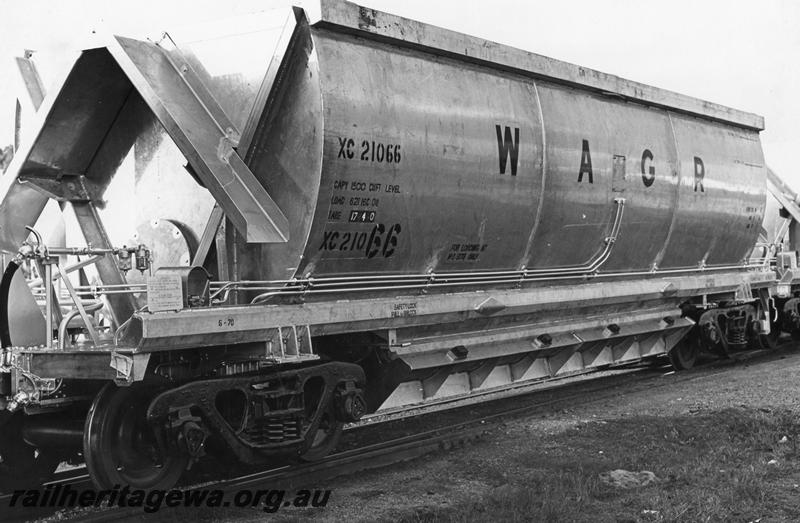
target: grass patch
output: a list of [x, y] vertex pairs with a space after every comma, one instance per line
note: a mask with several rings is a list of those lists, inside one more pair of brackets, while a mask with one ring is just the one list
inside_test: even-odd
[[[499, 461], [473, 468], [473, 477], [493, 486], [489, 491], [473, 496], [469, 502], [450, 507], [422, 507], [402, 518], [406, 521], [749, 521], [800, 520], [800, 454], [798, 447], [800, 420], [797, 414], [788, 410], [768, 411], [740, 408], [672, 418], [645, 416], [587, 423], [553, 437], [533, 437], [527, 442], [514, 441], [508, 456]], [[599, 473], [614, 469], [654, 472], [661, 480], [656, 484], [630, 489], [622, 489], [600, 482]]]

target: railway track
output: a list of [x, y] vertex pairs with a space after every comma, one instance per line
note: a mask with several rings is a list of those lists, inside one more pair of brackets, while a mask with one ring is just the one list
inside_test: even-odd
[[[314, 463], [292, 464], [237, 475], [231, 478], [183, 485], [177, 489], [215, 489], [230, 493], [247, 489], [281, 488], [285, 490], [298, 488], [369, 470], [376, 469], [411, 460], [436, 452], [460, 447], [480, 439], [507, 420], [515, 417], [553, 412], [575, 404], [597, 403], [623, 395], [656, 388], [676, 386], [684, 382], [711, 378], [744, 361], [765, 362], [780, 358], [791, 345], [787, 342], [774, 351], [761, 350], [738, 354], [734, 359], [711, 361], [692, 371], [676, 374], [666, 366], [642, 366], [614, 371], [605, 376], [588, 379], [567, 380], [544, 387], [526, 387], [511, 391], [497, 391], [491, 400], [478, 403], [454, 400], [438, 406], [437, 411], [420, 414], [418, 408], [373, 417], [363, 424], [348, 426], [342, 446], [346, 449]], [[92, 522], [133, 520], [143, 517], [142, 506], [106, 508], [102, 506], [78, 509], [62, 509], [56, 519], [60, 521]], [[48, 518], [56, 512], [55, 508], [9, 507], [11, 495], [2, 495], [0, 499], [0, 506], [11, 512], [9, 516], [17, 521]], [[60, 472], [44, 489], [68, 485], [75, 490], [92, 489], [91, 483], [83, 468]], [[401, 427], [412, 422], [410, 427], [405, 427], [406, 433], [388, 440], [383, 438], [386, 433], [397, 434]], [[433, 428], [418, 430], [426, 425]]]

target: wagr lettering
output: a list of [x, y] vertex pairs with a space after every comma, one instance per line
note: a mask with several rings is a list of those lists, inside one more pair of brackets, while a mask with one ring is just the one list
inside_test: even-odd
[[510, 126], [502, 126], [498, 124], [495, 126], [498, 149], [499, 161], [499, 174], [505, 174], [510, 158], [510, 166], [511, 176], [516, 176], [517, 172], [518, 164], [520, 141], [520, 129], [515, 126], [512, 137], [512, 130]]
[[[589, 141], [585, 139], [582, 142], [581, 154], [577, 180], [578, 184], [587, 181], [591, 184], [594, 184], [593, 168]], [[650, 149], [644, 149], [642, 153], [640, 165], [642, 182], [645, 187], [651, 187], [656, 180], [655, 155]], [[699, 157], [695, 156], [693, 159], [694, 171], [694, 192], [704, 193], [704, 180], [706, 172], [705, 166], [703, 160]]]

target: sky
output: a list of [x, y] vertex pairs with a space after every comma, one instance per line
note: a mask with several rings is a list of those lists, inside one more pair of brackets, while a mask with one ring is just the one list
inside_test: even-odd
[[[551, 1], [361, 0], [364, 5], [638, 81], [765, 116], [766, 129], [761, 135], [767, 163], [796, 189], [800, 189], [800, 170], [794, 168], [800, 141], [796, 123], [800, 116], [800, 2], [793, 0], [565, 0]], [[258, 11], [268, 11], [299, 3], [280, 0], [126, 0], [0, 0], [0, 147], [12, 141], [14, 105], [20, 83], [13, 58], [31, 48], [45, 85], [53, 92], [80, 48], [89, 47], [97, 34], [156, 35], [172, 27], [214, 21]]]

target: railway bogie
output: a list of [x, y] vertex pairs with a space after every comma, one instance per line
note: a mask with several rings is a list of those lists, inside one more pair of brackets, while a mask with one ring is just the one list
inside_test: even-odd
[[[203, 45], [167, 36], [159, 43], [119, 37], [81, 54], [59, 91], [45, 99], [41, 126], [10, 166], [0, 202], [0, 240], [6, 266], [1, 286], [0, 453], [0, 488], [23, 470], [38, 482], [61, 460], [83, 459], [97, 487], [167, 488], [206, 454], [218, 453], [247, 463], [320, 459], [335, 449], [344, 425], [365, 415], [479, 395], [608, 367], [667, 358], [679, 369], [691, 368], [701, 350], [725, 356], [753, 345], [770, 349], [781, 331], [800, 334], [800, 298], [794, 251], [751, 258], [765, 211], [768, 173], [759, 141], [760, 117], [339, 1], [323, 0], [317, 21], [298, 8], [266, 57], [265, 32], [254, 31], [253, 68], [236, 71], [203, 62]], [[218, 53], [241, 52], [242, 35], [213, 40]], [[67, 224], [65, 237], [50, 238], [53, 219]]]

